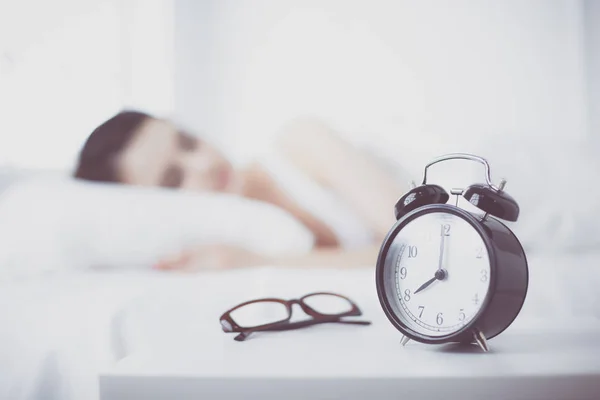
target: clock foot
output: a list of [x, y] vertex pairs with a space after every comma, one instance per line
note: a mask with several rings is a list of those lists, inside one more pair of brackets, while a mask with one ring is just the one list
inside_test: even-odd
[[482, 332], [477, 329], [472, 333], [476, 342], [479, 346], [484, 352], [488, 352], [489, 350], [488, 344], [486, 339]]
[[406, 336], [403, 336], [401, 340], [401, 345], [404, 346], [410, 341], [410, 338]]

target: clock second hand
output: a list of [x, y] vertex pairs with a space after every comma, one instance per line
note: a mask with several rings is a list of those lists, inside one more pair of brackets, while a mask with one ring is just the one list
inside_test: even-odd
[[430, 279], [418, 288], [414, 293], [415, 294], [423, 290], [437, 280], [442, 280], [446, 278], [446, 271], [442, 268], [444, 251], [445, 236], [444, 231], [444, 226], [442, 223], [441, 228], [441, 232], [440, 255], [439, 259], [438, 268], [434, 275], [434, 277]]

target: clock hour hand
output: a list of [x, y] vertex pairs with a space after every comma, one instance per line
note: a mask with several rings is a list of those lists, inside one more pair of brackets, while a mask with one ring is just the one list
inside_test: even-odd
[[438, 280], [442, 280], [446, 278], [446, 271], [443, 269], [436, 271], [434, 277], [429, 280], [419, 287], [414, 293], [415, 294], [423, 290], [433, 283], [434, 281]]
[[420, 286], [414, 293], [415, 294], [423, 290], [433, 283], [433, 282], [437, 280], [437, 279], [435, 276]]

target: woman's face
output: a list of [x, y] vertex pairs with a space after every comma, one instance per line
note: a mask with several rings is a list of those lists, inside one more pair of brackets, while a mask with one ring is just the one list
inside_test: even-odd
[[133, 138], [124, 150], [118, 162], [121, 181], [125, 183], [146, 186], [158, 186], [194, 190], [228, 192], [236, 192], [238, 187], [237, 177], [231, 163], [215, 148], [195, 137], [178, 130], [175, 126], [167, 121], [156, 119], [147, 119], [138, 129]]

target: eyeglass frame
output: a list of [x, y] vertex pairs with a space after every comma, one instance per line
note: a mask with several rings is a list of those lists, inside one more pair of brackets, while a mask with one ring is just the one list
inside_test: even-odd
[[[337, 323], [359, 325], [370, 325], [371, 321], [362, 321], [342, 320], [341, 318], [352, 316], [361, 316], [362, 312], [359, 308], [352, 300], [345, 296], [336, 293], [328, 292], [315, 292], [304, 295], [298, 299], [285, 300], [278, 298], [264, 298], [247, 301], [236, 306], [222, 314], [219, 320], [223, 331], [227, 333], [240, 333], [233, 339], [237, 341], [243, 341], [251, 334], [255, 332], [274, 331], [281, 331], [297, 329], [323, 323]], [[232, 312], [247, 305], [261, 302], [275, 302], [284, 305], [288, 312], [288, 317], [279, 321], [250, 327], [243, 327], [236, 323], [231, 316]], [[337, 314], [326, 314], [320, 313], [304, 302], [306, 298], [318, 295], [327, 295], [339, 297], [349, 302], [352, 307], [349, 311]], [[312, 319], [290, 323], [294, 304], [298, 304], [304, 312], [312, 318]]]

